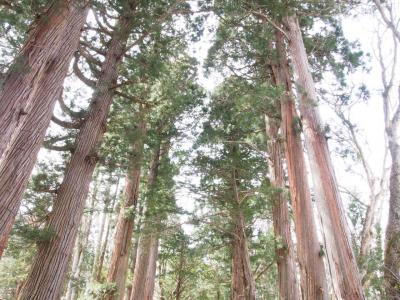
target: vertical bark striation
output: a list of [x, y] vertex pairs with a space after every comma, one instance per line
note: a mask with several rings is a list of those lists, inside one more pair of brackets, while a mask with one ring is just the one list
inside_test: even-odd
[[299, 124], [295, 122], [298, 119], [291, 91], [291, 78], [282, 34], [278, 31], [276, 34], [277, 40], [278, 66], [273, 68], [274, 77], [277, 85], [285, 87], [285, 91], [281, 99], [281, 108], [282, 126], [285, 143], [285, 153], [288, 171], [291, 198], [294, 214], [295, 228], [297, 240], [297, 252], [301, 273], [301, 284], [302, 294], [304, 299], [328, 299], [328, 294], [325, 270], [323, 260], [320, 254], [320, 246], [317, 235], [316, 224], [314, 218], [305, 162], [303, 149], [300, 137]]
[[126, 178], [126, 184], [124, 192], [124, 202], [118, 217], [116, 232], [114, 238], [114, 246], [111, 258], [110, 267], [108, 271], [107, 280], [109, 282], [115, 282], [117, 286], [117, 292], [115, 295], [109, 296], [109, 299], [123, 299], [124, 295], [126, 277], [134, 227], [135, 218], [134, 214], [136, 210], [138, 200], [141, 168], [143, 145], [143, 136], [146, 130], [146, 124], [142, 122], [138, 125], [139, 137], [133, 142], [132, 149], [132, 155], [130, 159], [128, 171]]
[[118, 69], [123, 57], [133, 21], [129, 13], [133, 9], [130, 1], [125, 12], [120, 17], [112, 36], [94, 93], [88, 115], [83, 123], [77, 138], [74, 151], [66, 170], [64, 178], [55, 200], [53, 212], [48, 225], [55, 233], [50, 241], [40, 246], [20, 298], [24, 300], [47, 299], [45, 300], [59, 299], [61, 292], [69, 260], [83, 211], [84, 205], [92, 175], [98, 159], [96, 152], [106, 129], [107, 116], [113, 99], [113, 92], [111, 88], [116, 84], [118, 76]]
[[155, 287], [155, 283], [156, 271], [158, 256], [159, 240], [159, 236], [158, 232], [151, 234], [150, 253], [148, 264], [148, 269], [147, 271], [145, 284], [144, 291], [144, 299], [147, 300], [153, 300], [154, 291]]
[[314, 82], [309, 68], [306, 50], [305, 49], [299, 24], [296, 16], [291, 16], [286, 18], [286, 22], [290, 39], [289, 43], [289, 47], [297, 77], [297, 82], [300, 99], [300, 109], [303, 123], [303, 127], [310, 163], [319, 210], [323, 217], [322, 218], [327, 237], [327, 253], [330, 262], [334, 280], [338, 283], [340, 294], [343, 299], [364, 299], [364, 297], [356, 261], [351, 246], [346, 219], [332, 164], [326, 139], [323, 130], [318, 111], [316, 107], [317, 95]]
[[[49, 88], [43, 84], [50, 70], [52, 76], [54, 71], [51, 66], [57, 65], [61, 68], [60, 62], [65, 58], [68, 67], [69, 58], [77, 45], [77, 38], [68, 42], [65, 39], [65, 29], [70, 30], [72, 25], [70, 12], [76, 10], [75, 5], [82, 5], [85, 1], [73, 1], [75, 0], [63, 1], [58, 0], [52, 2], [42, 14], [37, 22], [31, 25], [30, 32], [25, 43], [6, 76], [5, 80], [0, 90], [0, 159], [2, 156], [7, 146], [11, 140], [13, 133], [29, 111], [28, 104], [33, 101], [37, 93], [43, 93], [42, 89]], [[69, 48], [69, 52], [63, 48], [72, 42], [75, 48]], [[54, 80], [61, 80], [56, 74]], [[55, 60], [61, 60], [57, 63]], [[82, 23], [79, 28], [83, 26]], [[73, 34], [71, 30], [69, 33]]]
[[[149, 276], [151, 276], [152, 264], [154, 253], [154, 244], [157, 243], [157, 250], [158, 248], [158, 233], [153, 232], [152, 224], [156, 223], [155, 219], [151, 221], [145, 212], [144, 223], [139, 240], [132, 286], [131, 296], [130, 300], [152, 300], [152, 298], [145, 298], [145, 297], [153, 294], [149, 289], [149, 284], [154, 288], [154, 283], [151, 283]], [[148, 179], [148, 190], [151, 190], [155, 185], [158, 174], [158, 170], [161, 156], [166, 154], [161, 148], [161, 144], [159, 144], [157, 149], [155, 150], [150, 167]]]
[[[0, 221], [0, 257], [6, 245], [8, 237], [12, 227], [22, 199], [24, 191], [28, 182], [52, 115], [54, 106], [67, 73], [72, 54], [77, 48], [81, 29], [86, 19], [88, 7], [74, 6], [69, 9], [69, 14], [63, 15], [65, 19], [64, 29], [59, 40], [53, 40], [52, 47], [56, 49], [56, 53], [52, 52], [42, 64], [43, 69], [39, 78], [36, 83], [35, 91], [29, 90], [30, 102], [23, 121], [18, 128], [0, 162], [0, 192], [1, 198]], [[8, 88], [3, 91], [2, 96], [18, 101], [8, 94]], [[15, 86], [17, 92], [22, 94], [29, 91]], [[1, 98], [0, 100], [0, 112], [4, 108]], [[0, 138], [7, 136], [0, 132]], [[0, 141], [0, 145], [4, 145], [5, 142]], [[0, 120], [4, 115], [0, 113]], [[11, 122], [8, 117], [7, 122]]]
[[[278, 279], [280, 299], [300, 299], [296, 276], [296, 270], [293, 246], [290, 227], [289, 211], [287, 201], [288, 201], [283, 192], [285, 184], [284, 175], [282, 146], [279, 140], [279, 123], [275, 120], [266, 118], [266, 134], [270, 140], [268, 144], [269, 154], [271, 158], [271, 163], [270, 170], [272, 183], [277, 190], [273, 199], [273, 207], [272, 212], [273, 218], [274, 234], [280, 245], [276, 247], [276, 251], [278, 271]], [[279, 104], [278, 110], [281, 108]]]
[[233, 218], [235, 222], [234, 227], [232, 245], [232, 276], [231, 289], [232, 287], [231, 296], [232, 300], [255, 300], [256, 298], [255, 281], [252, 273], [247, 243], [247, 238], [245, 232], [245, 223], [243, 214], [240, 210]]

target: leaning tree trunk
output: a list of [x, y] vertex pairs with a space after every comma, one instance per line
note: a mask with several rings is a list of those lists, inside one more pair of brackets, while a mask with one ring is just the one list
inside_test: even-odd
[[[49, 37], [51, 44], [46, 46], [57, 49], [55, 53], [48, 49], [52, 53], [44, 62], [41, 58], [37, 63], [41, 63], [44, 69], [34, 80], [36, 82], [33, 90], [16, 85], [7, 83], [5, 88], [0, 96], [0, 126], [2, 118], [5, 117], [5, 122], [9, 122], [12, 128], [12, 121], [15, 117], [6, 116], [6, 112], [1, 111], [9, 105], [3, 102], [11, 99], [13, 105], [18, 101], [12, 93], [18, 92], [20, 94], [29, 93], [29, 109], [23, 108], [27, 111], [24, 120], [18, 128], [0, 162], [0, 192], [1, 198], [0, 221], [0, 257], [6, 246], [8, 237], [18, 212], [25, 188], [29, 179], [51, 118], [57, 97], [62, 89], [62, 85], [67, 73], [71, 57], [78, 45], [81, 29], [86, 19], [88, 7], [69, 7], [69, 15], [63, 17], [68, 20], [63, 26], [64, 30], [58, 34], [62, 36], [55, 40]], [[9, 141], [1, 141], [7, 134], [0, 128], [0, 148]], [[8, 80], [14, 79], [18, 81], [24, 81], [12, 72]], [[36, 45], [32, 45], [28, 43], [25, 47], [41, 48]], [[23, 109], [19, 106], [18, 110]], [[20, 79], [14, 78], [16, 76]]]
[[[118, 76], [118, 69], [124, 55], [128, 38], [134, 21], [129, 11], [125, 11], [120, 17], [113, 33], [105, 59], [98, 80], [89, 112], [83, 123], [76, 140], [73, 154], [67, 167], [63, 181], [58, 191], [53, 210], [48, 226], [54, 231], [54, 236], [47, 242], [40, 245], [21, 295], [19, 299], [27, 300], [44, 299], [49, 300], [58, 299], [61, 293], [70, 255], [72, 251], [75, 238], [77, 233], [92, 175], [98, 159], [96, 152], [106, 129], [107, 116], [113, 99], [113, 92], [112, 87], [116, 84]], [[126, 9], [130, 9], [129, 2]]]
[[[273, 186], [277, 189], [272, 200], [273, 202], [272, 214], [273, 218], [274, 234], [279, 243], [275, 250], [278, 270], [278, 282], [280, 299], [291, 299], [296, 300], [300, 298], [296, 274], [296, 268], [293, 245], [291, 234], [289, 213], [288, 204], [288, 200], [284, 193], [285, 184], [283, 162], [283, 156], [282, 145], [279, 139], [278, 131], [280, 126], [279, 121], [266, 116], [266, 134], [269, 140], [268, 147], [271, 162], [270, 171], [270, 175]], [[278, 112], [280, 107], [280, 103], [278, 103]]]
[[[65, 77], [70, 58], [77, 47], [79, 33], [84, 21], [79, 15], [76, 6], [85, 5], [85, 1], [64, 1], [58, 0], [51, 3], [36, 22], [31, 25], [29, 34], [18, 56], [11, 67], [0, 90], [0, 158], [1, 158], [17, 127], [26, 117], [32, 107], [27, 107], [30, 103], [50, 101], [43, 97], [50, 98], [52, 104], [56, 99], [55, 95], [49, 92], [57, 92]], [[71, 36], [66, 41], [66, 33]]]
[[316, 225], [314, 218], [305, 162], [303, 148], [301, 141], [297, 114], [293, 100], [291, 82], [291, 78], [288, 67], [288, 63], [282, 33], [276, 32], [276, 39], [278, 62], [277, 66], [273, 66], [273, 72], [276, 85], [284, 87], [284, 93], [281, 98], [281, 107], [282, 127], [285, 144], [285, 154], [287, 165], [291, 198], [293, 209], [297, 242], [297, 252], [301, 274], [301, 284], [302, 294], [304, 299], [328, 299], [328, 293], [326, 277], [323, 259], [320, 253], [321, 249], [318, 240]]
[[124, 295], [126, 278], [128, 268], [129, 256], [131, 248], [132, 238], [134, 227], [135, 215], [139, 194], [140, 177], [141, 169], [143, 146], [143, 139], [146, 129], [146, 125], [144, 122], [140, 122], [138, 126], [138, 133], [137, 137], [132, 146], [132, 154], [130, 158], [124, 193], [124, 202], [119, 212], [116, 230], [114, 238], [114, 247], [112, 253], [110, 265], [107, 277], [107, 281], [116, 283], [116, 293], [113, 295], [107, 296], [106, 299], [123, 299]]
[[231, 299], [234, 300], [255, 300], [255, 281], [252, 273], [247, 243], [247, 238], [245, 232], [245, 225], [243, 213], [240, 211], [234, 214], [233, 218], [235, 223], [232, 240], [232, 256]]
[[289, 47], [294, 67], [297, 77], [296, 81], [300, 97], [300, 110], [303, 123], [303, 127], [309, 158], [316, 196], [317, 204], [322, 217], [324, 229], [327, 236], [327, 252], [332, 274], [334, 279], [338, 284], [340, 294], [343, 299], [364, 299], [363, 291], [356, 261], [353, 253], [343, 206], [335, 176], [325, 135], [318, 111], [316, 106], [317, 100], [317, 95], [315, 85], [309, 68], [306, 50], [304, 46], [301, 30], [296, 15], [285, 18], [290, 40]]

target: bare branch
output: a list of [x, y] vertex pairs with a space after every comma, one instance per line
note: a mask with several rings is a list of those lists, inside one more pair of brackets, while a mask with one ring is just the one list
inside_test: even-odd
[[394, 22], [392, 13], [389, 10], [390, 18], [389, 17], [384, 10], [384, 8], [382, 5], [381, 0], [373, 0], [383, 20], [387, 26], [393, 33], [397, 40], [400, 42], [400, 32], [396, 27]]
[[69, 122], [58, 119], [57, 117], [53, 115], [51, 119], [54, 123], [62, 127], [70, 129], [79, 129], [81, 127], [82, 121], [74, 122]]
[[90, 87], [95, 88], [96, 86], [96, 82], [90, 79], [86, 78], [80, 69], [78, 65], [79, 57], [80, 57], [78, 52], [76, 52], [74, 61], [73, 68], [75, 75], [84, 83]]

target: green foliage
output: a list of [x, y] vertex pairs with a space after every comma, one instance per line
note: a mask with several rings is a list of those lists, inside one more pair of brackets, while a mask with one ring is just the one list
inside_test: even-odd
[[48, 241], [53, 237], [55, 232], [52, 228], [40, 228], [28, 225], [22, 225], [17, 223], [14, 227], [14, 232], [13, 233], [28, 241], [38, 243], [44, 243]]
[[101, 284], [95, 284], [92, 288], [91, 286], [90, 295], [92, 296], [96, 299], [104, 299], [108, 296], [115, 295], [116, 291], [117, 291], [117, 287], [115, 283], [105, 283]]

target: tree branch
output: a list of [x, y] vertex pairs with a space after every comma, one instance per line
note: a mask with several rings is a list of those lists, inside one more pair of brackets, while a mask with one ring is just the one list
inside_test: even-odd
[[58, 119], [57, 117], [53, 115], [51, 119], [54, 123], [62, 127], [70, 129], [79, 129], [81, 127], [82, 121], [69, 122]]
[[95, 88], [96, 86], [96, 82], [90, 79], [86, 78], [80, 69], [78, 65], [79, 57], [80, 57], [78, 52], [76, 52], [75, 55], [75, 57], [73, 65], [73, 69], [75, 74], [81, 81], [87, 85], [92, 88]]

